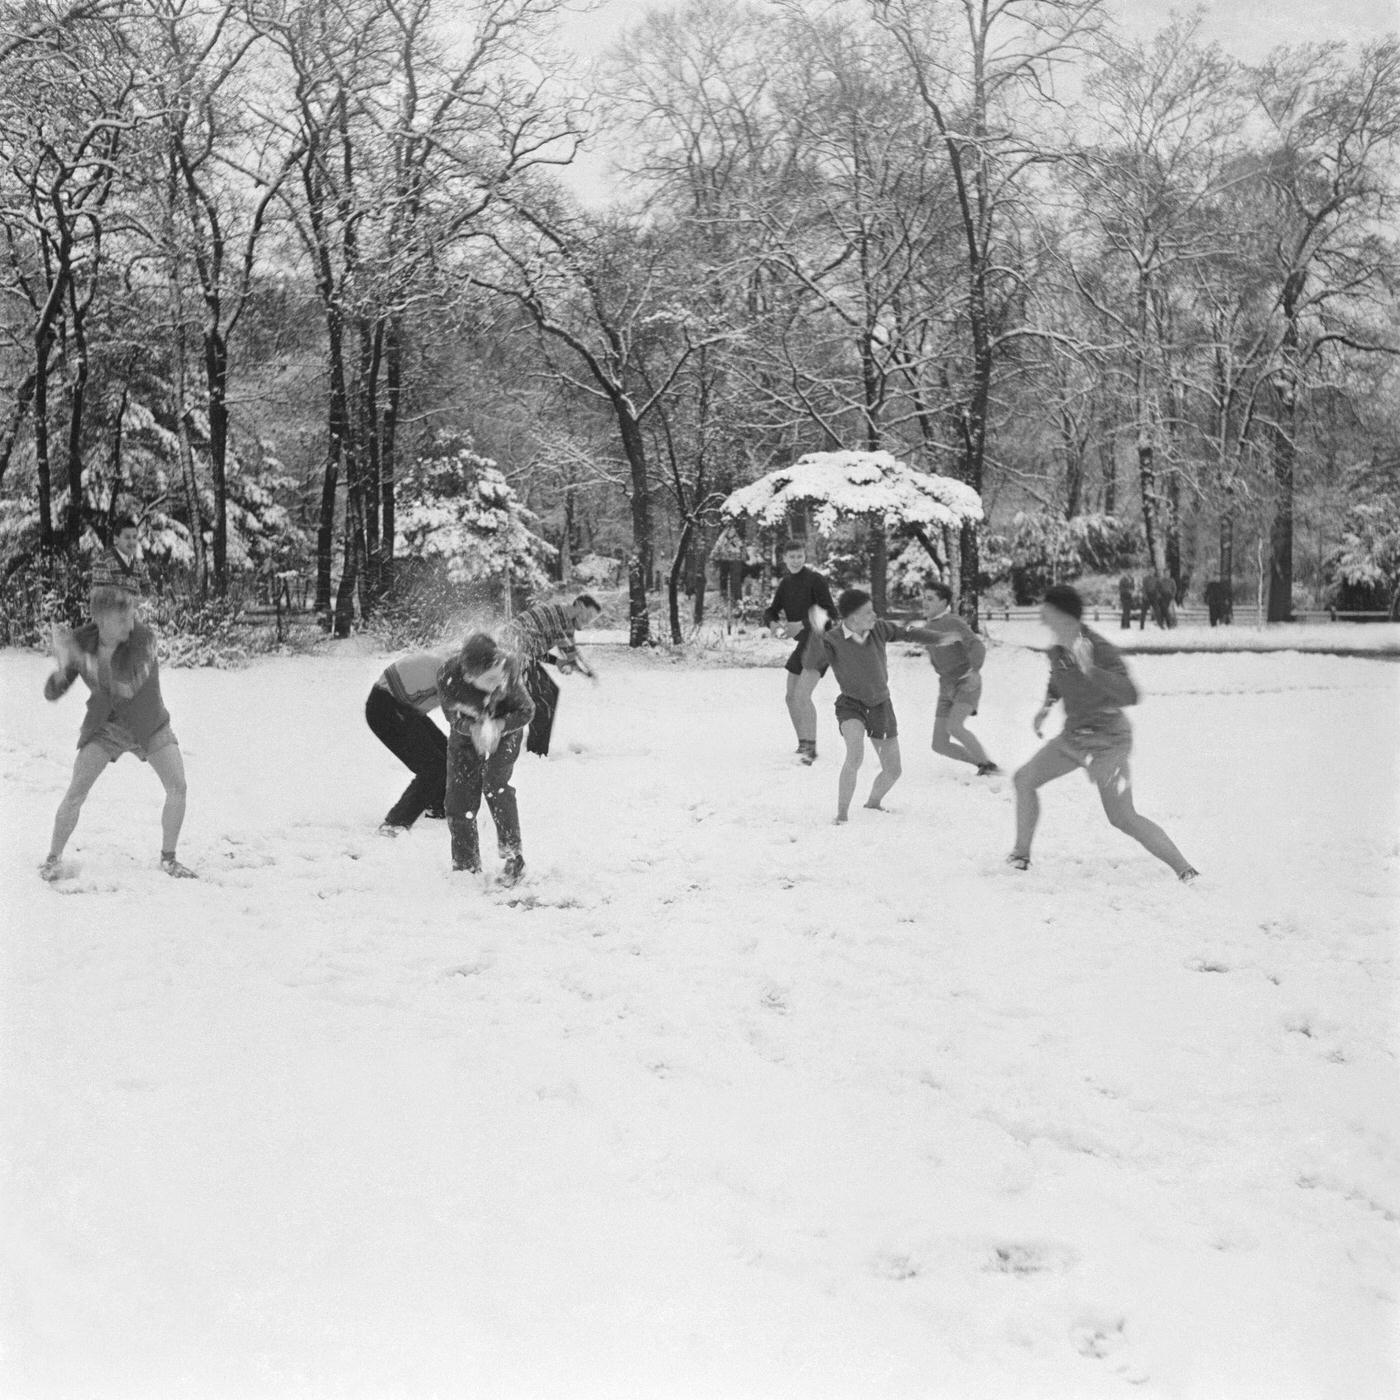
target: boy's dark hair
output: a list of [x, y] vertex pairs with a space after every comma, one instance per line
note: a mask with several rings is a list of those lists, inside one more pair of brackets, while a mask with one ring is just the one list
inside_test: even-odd
[[1083, 612], [1083, 601], [1078, 591], [1069, 585], [1058, 584], [1048, 587], [1042, 600], [1047, 604], [1076, 619], [1081, 619]]
[[574, 601], [574, 606], [582, 606], [600, 614], [603, 610], [601, 606], [593, 596], [585, 593], [578, 596]]
[[459, 654], [463, 671], [473, 674], [479, 674], [495, 665], [502, 655], [495, 641], [489, 634], [478, 632], [468, 636], [464, 641]]
[[871, 602], [871, 595], [865, 590], [858, 588], [851, 588], [842, 592], [837, 602], [837, 611], [840, 618], [844, 620], [865, 605]]
[[807, 549], [806, 542], [798, 537], [785, 541], [781, 552], [785, 555], [791, 552], [800, 551], [805, 554]]
[[951, 606], [953, 599], [952, 590], [948, 585], [939, 581], [929, 581], [924, 584], [924, 590], [940, 597]]
[[111, 534], [114, 538], [126, 529], [134, 529], [138, 528], [136, 519], [130, 513], [122, 513], [112, 518], [110, 526]]

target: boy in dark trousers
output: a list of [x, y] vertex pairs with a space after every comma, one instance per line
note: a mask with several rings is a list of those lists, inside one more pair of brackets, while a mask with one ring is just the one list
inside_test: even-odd
[[504, 644], [518, 653], [522, 661], [525, 684], [535, 709], [526, 737], [527, 752], [547, 757], [561, 689], [545, 669], [545, 662], [552, 662], [565, 674], [576, 670], [596, 682], [596, 675], [578, 652], [575, 630], [589, 625], [601, 615], [602, 608], [591, 595], [582, 594], [570, 604], [538, 604], [521, 612], [507, 624], [503, 634]]
[[798, 741], [798, 754], [802, 762], [809, 765], [816, 760], [816, 712], [812, 696], [828, 664], [819, 652], [811, 652], [808, 645], [812, 634], [809, 619], [814, 607], [820, 608], [824, 617], [831, 618], [835, 610], [827, 580], [819, 573], [807, 567], [805, 545], [798, 540], [787, 543], [783, 552], [786, 574], [779, 583], [772, 602], [763, 615], [764, 622], [777, 633], [781, 632], [794, 639], [794, 648], [786, 663], [786, 704]]
[[62, 697], [80, 674], [90, 693], [78, 740], [78, 751], [70, 784], [56, 813], [49, 853], [40, 870], [41, 878], [51, 882], [61, 877], [62, 854], [90, 790], [107, 766], [129, 751], [151, 765], [164, 786], [160, 869], [174, 878], [192, 878], [194, 873], [177, 860], [176, 848], [186, 808], [186, 781], [182, 755], [160, 692], [156, 638], [150, 630], [136, 621], [137, 594], [133, 583], [104, 560], [97, 561], [90, 601], [90, 622], [74, 630], [55, 628], [53, 643], [57, 667], [46, 681], [44, 695], [52, 702]]
[[441, 818], [444, 814], [448, 738], [429, 715], [441, 705], [437, 688], [437, 673], [456, 654], [456, 647], [410, 653], [387, 667], [370, 691], [365, 708], [366, 721], [377, 738], [415, 774], [412, 780], [383, 820], [379, 831], [391, 837], [411, 828], [420, 815]]
[[519, 657], [501, 650], [487, 633], [468, 635], [459, 652], [438, 671], [437, 687], [444, 712], [452, 725], [447, 746], [446, 808], [454, 871], [481, 872], [477, 818], [483, 794], [496, 826], [499, 851], [504, 860], [502, 882], [512, 886], [522, 877], [524, 866], [520, 826], [515, 791], [510, 782], [524, 730], [535, 710], [521, 678]]
[[951, 611], [952, 591], [943, 583], [931, 583], [924, 588], [925, 624], [917, 631], [934, 639], [926, 643], [929, 658], [939, 677], [939, 691], [931, 746], [934, 752], [975, 767], [978, 776], [990, 776], [1001, 772], [966, 725], [969, 718], [977, 714], [982, 690], [981, 668], [986, 656], [985, 642], [973, 632], [966, 622]]
[[1031, 846], [1040, 811], [1038, 788], [1083, 767], [1097, 788], [1109, 823], [1134, 839], [1171, 868], [1185, 884], [1197, 879], [1197, 873], [1161, 828], [1135, 810], [1129, 765], [1132, 742], [1131, 726], [1122, 709], [1138, 702], [1139, 695], [1117, 648], [1082, 623], [1083, 603], [1075, 588], [1057, 584], [1046, 591], [1040, 617], [1055, 638], [1048, 650], [1050, 677], [1044, 704], [1032, 721], [1037, 737], [1052, 705], [1064, 701], [1065, 729], [1016, 772], [1016, 841], [1007, 863], [1023, 871], [1029, 867]]

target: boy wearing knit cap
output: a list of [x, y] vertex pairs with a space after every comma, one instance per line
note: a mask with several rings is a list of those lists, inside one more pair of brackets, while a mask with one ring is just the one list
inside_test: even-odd
[[161, 869], [175, 878], [192, 878], [194, 873], [177, 860], [176, 847], [185, 812], [186, 784], [182, 755], [161, 696], [155, 635], [136, 620], [137, 591], [134, 584], [98, 563], [90, 601], [90, 622], [76, 629], [56, 628], [52, 637], [56, 668], [46, 681], [44, 694], [51, 702], [61, 698], [80, 674], [91, 692], [78, 739], [78, 752], [69, 786], [56, 813], [49, 853], [39, 872], [45, 881], [60, 879], [62, 854], [91, 788], [108, 765], [129, 751], [152, 766], [166, 791], [162, 817]]
[[1108, 821], [1173, 869], [1183, 883], [1192, 883], [1198, 875], [1161, 827], [1135, 811], [1129, 764], [1133, 732], [1123, 709], [1138, 702], [1139, 694], [1115, 646], [1082, 623], [1083, 603], [1075, 588], [1056, 584], [1046, 591], [1040, 618], [1055, 639], [1048, 649], [1050, 676], [1044, 703], [1032, 722], [1037, 737], [1052, 705], [1063, 701], [1066, 727], [1016, 772], [1016, 841], [1007, 863], [1022, 871], [1029, 867], [1031, 844], [1039, 816], [1038, 788], [1082, 767], [1096, 786]]

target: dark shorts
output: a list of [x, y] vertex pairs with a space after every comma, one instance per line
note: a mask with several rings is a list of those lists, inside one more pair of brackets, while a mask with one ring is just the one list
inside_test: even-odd
[[[804, 658], [807, 648], [807, 638], [803, 637], [799, 639], [797, 644], [787, 660], [785, 668], [788, 673], [795, 675], [801, 675], [805, 669], [813, 669], [804, 666]], [[827, 668], [822, 666], [816, 669], [819, 675], [824, 675]]]
[[1084, 768], [1089, 779], [1097, 784], [1129, 780], [1132, 739], [1131, 729], [1124, 724], [1107, 730], [1091, 729], [1065, 730], [1056, 741], [1061, 750]]
[[872, 705], [867, 705], [843, 694], [836, 701], [835, 712], [839, 726], [850, 720], [859, 720], [863, 725], [868, 736], [876, 741], [896, 738], [898, 733], [897, 721], [891, 699]]
[[940, 682], [940, 690], [936, 708], [936, 717], [948, 717], [956, 705], [965, 705], [969, 707], [971, 715], [977, 715], [982, 689], [982, 679], [979, 673], [971, 672], [950, 685]]
[[170, 724], [166, 723], [142, 744], [124, 727], [109, 720], [99, 728], [88, 743], [97, 743], [113, 762], [126, 753], [131, 753], [145, 763], [152, 755], [167, 747], [179, 744]]

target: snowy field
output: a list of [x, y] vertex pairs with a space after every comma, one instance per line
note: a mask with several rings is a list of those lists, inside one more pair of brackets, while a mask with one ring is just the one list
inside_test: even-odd
[[[1010, 872], [1011, 794], [927, 753], [935, 680], [923, 656], [894, 659], [906, 768], [887, 815], [862, 811], [833, 828], [836, 746], [830, 680], [817, 690], [822, 756], [812, 771], [794, 765], [778, 669], [683, 665], [600, 646], [601, 685], [568, 680], [553, 758], [517, 768], [530, 880], [510, 894], [450, 874], [441, 822], [388, 842], [374, 828], [406, 777], [363, 725], [362, 701], [385, 659], [348, 645], [338, 652], [163, 677], [191, 780], [183, 856], [204, 878], [172, 882], [157, 871], [159, 782], [129, 758], [99, 781], [70, 850], [75, 873], [53, 889], [35, 877], [71, 761], [81, 700], [42, 701], [43, 657], [0, 652], [3, 958], [0, 1392], [10, 1400], [431, 1400], [1063, 1400], [1122, 1395], [1200, 1400], [1358, 1400], [1397, 1395], [1400, 1169], [1393, 961], [1400, 896], [1397, 748], [1400, 664], [1300, 654], [1139, 657], [1137, 796], [1206, 875], [1189, 889], [1104, 823], [1091, 787], [1076, 775], [1049, 789], [1032, 871]], [[979, 731], [1004, 766], [1028, 756], [1044, 661], [1015, 645], [992, 649]]]

